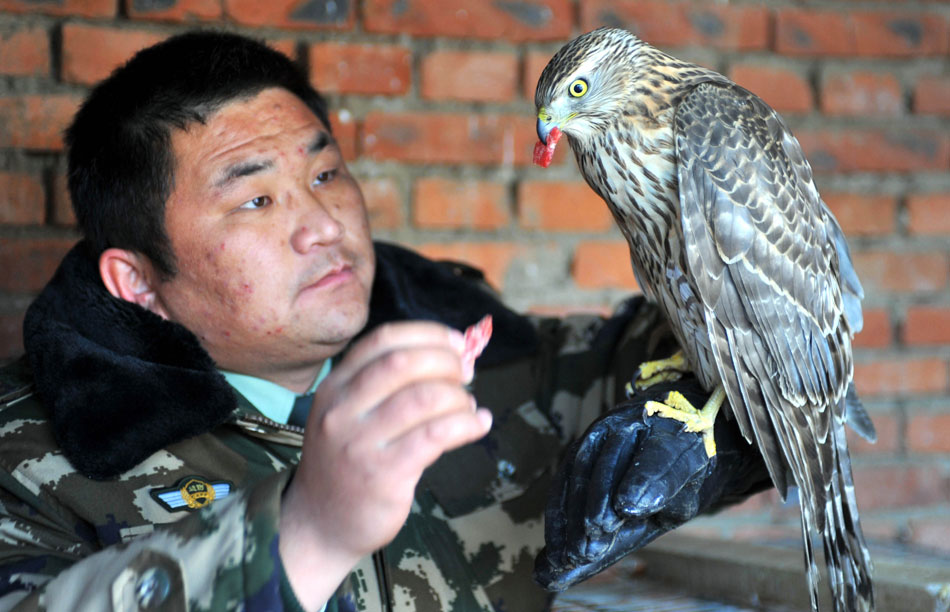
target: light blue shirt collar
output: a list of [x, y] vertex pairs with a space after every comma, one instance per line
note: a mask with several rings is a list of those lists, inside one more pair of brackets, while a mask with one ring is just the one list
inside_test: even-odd
[[[286, 424], [292, 411], [297, 394], [290, 390], [271, 381], [252, 376], [221, 370], [221, 373], [232, 387], [243, 396], [259, 411], [267, 418], [280, 423]], [[312, 393], [329, 373], [331, 368], [331, 360], [327, 359], [308, 393]]]

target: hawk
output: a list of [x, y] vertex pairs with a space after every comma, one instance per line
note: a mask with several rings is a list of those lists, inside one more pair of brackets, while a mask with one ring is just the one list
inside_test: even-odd
[[544, 69], [536, 89], [538, 143], [534, 161], [546, 167], [561, 133], [566, 134], [585, 181], [607, 204], [630, 247], [633, 270], [643, 290], [665, 313], [682, 350], [670, 360], [642, 364], [634, 378], [639, 387], [692, 370], [711, 397], [704, 407], [694, 407], [675, 392], [649, 410], [684, 422], [689, 430], [703, 432], [709, 456], [716, 454], [711, 425], [725, 400], [745, 439], [758, 445], [774, 484], [785, 500], [790, 485], [798, 486], [807, 573], [813, 609], [818, 609], [818, 572], [811, 538], [822, 538], [835, 610], [872, 610], [871, 558], [860, 527], [844, 427], [849, 413], [855, 429], [872, 439], [875, 433], [853, 390], [852, 336], [862, 328], [862, 290], [841, 228], [818, 193], [801, 147], [782, 119], [757, 96], [711, 70], [676, 59], [623, 30], [602, 28], [575, 38], [556, 53]]

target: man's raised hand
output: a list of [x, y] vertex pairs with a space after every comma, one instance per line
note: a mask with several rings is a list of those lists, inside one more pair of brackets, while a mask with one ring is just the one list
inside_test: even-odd
[[417, 483], [424, 469], [443, 453], [485, 436], [492, 422], [489, 411], [476, 408], [475, 400], [464, 387], [472, 378], [471, 366], [462, 361], [465, 344], [462, 334], [438, 323], [408, 322], [381, 326], [356, 343], [317, 389], [306, 429], [304, 447], [299, 467], [284, 497], [281, 518], [280, 553], [292, 585], [304, 608], [320, 606], [359, 559], [389, 542], [398, 532], [409, 513]]

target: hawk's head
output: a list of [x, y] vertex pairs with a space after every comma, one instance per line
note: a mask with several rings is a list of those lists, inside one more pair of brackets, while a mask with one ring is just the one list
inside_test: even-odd
[[625, 30], [601, 28], [575, 38], [556, 53], [542, 72], [535, 92], [535, 102], [538, 113], [537, 129], [540, 140], [547, 143], [549, 134], [556, 127], [577, 141], [583, 142], [609, 126], [612, 117], [621, 112], [633, 85], [641, 41]]

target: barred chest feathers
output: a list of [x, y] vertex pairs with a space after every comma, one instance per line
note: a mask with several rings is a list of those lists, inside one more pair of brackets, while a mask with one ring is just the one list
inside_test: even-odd
[[654, 297], [657, 284], [663, 282], [665, 262], [680, 258], [682, 253], [679, 242], [679, 211], [678, 188], [671, 121], [672, 108], [666, 114], [671, 115], [650, 130], [623, 124], [635, 121], [632, 117], [621, 117], [607, 129], [600, 132], [583, 152], [575, 151], [580, 168], [588, 183], [606, 202], [629, 245], [637, 278], [644, 291]]
[[606, 202], [630, 247], [631, 263], [639, 285], [646, 295], [660, 306], [666, 315], [688, 362], [706, 388], [712, 389], [718, 380], [704, 321], [704, 309], [686, 275], [686, 251], [683, 241], [672, 120], [673, 107], [651, 117], [650, 127], [633, 129], [623, 122], [634, 120], [625, 116], [595, 137], [587, 147], [574, 149], [580, 168], [588, 183]]

